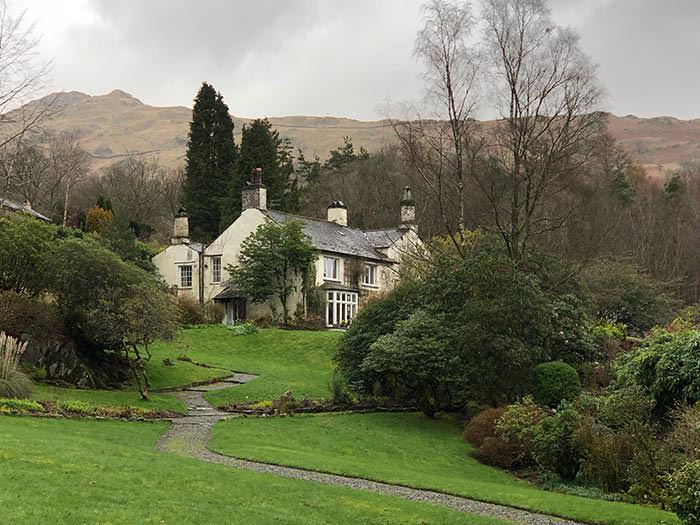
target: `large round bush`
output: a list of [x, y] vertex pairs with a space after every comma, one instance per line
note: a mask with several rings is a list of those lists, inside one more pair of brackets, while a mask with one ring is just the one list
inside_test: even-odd
[[687, 525], [700, 525], [700, 461], [693, 461], [684, 466], [669, 477], [669, 481], [668, 498], [667, 502], [672, 511], [676, 513]]
[[535, 369], [533, 375], [533, 395], [536, 402], [544, 406], [557, 407], [562, 400], [572, 400], [579, 396], [581, 392], [581, 387], [577, 371], [568, 364], [560, 362], [551, 362], [538, 365]]

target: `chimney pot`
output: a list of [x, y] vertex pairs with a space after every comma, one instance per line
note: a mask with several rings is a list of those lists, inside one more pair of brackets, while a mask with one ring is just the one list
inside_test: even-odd
[[267, 210], [267, 195], [266, 188], [262, 181], [263, 170], [259, 167], [252, 169], [251, 179], [242, 190], [241, 198], [242, 210], [253, 208], [263, 210]]
[[331, 203], [328, 207], [327, 212], [327, 220], [343, 226], [348, 226], [347, 213], [347, 207], [341, 200], [336, 200]]
[[180, 209], [175, 216], [173, 228], [173, 236], [171, 240], [171, 244], [186, 244], [190, 242], [189, 237], [189, 232], [188, 217], [184, 208], [180, 208]]
[[401, 210], [400, 212], [401, 226], [405, 228], [414, 229], [416, 228], [416, 219], [415, 202], [412, 195], [411, 189], [406, 185], [401, 202]]

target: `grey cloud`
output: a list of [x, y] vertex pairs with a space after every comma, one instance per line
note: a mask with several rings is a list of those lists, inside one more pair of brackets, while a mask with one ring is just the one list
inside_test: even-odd
[[[329, 114], [367, 119], [382, 117], [376, 109], [387, 96], [396, 101], [418, 99], [422, 93], [421, 67], [412, 57], [413, 42], [419, 25], [421, 0], [264, 0], [248, 1], [206, 0], [92, 0], [88, 5], [95, 19], [92, 24], [68, 25], [65, 32], [43, 43], [46, 56], [54, 57], [54, 87], [100, 94], [119, 87], [154, 105], [189, 105], [202, 79], [212, 82], [223, 94], [233, 113], [244, 116], [296, 114]], [[700, 117], [700, 68], [696, 67], [700, 41], [700, 1], [694, 0], [550, 0], [556, 21], [570, 25], [581, 34], [581, 46], [599, 66], [599, 79], [608, 93], [606, 109], [619, 114], [633, 113], [641, 115], [672, 114], [683, 118]], [[29, 15], [48, 25], [54, 21], [41, 19], [43, 13], [28, 3]]]

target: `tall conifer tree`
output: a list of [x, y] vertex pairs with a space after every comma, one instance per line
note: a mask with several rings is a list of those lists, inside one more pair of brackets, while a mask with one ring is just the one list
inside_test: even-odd
[[270, 202], [277, 208], [286, 211], [296, 211], [290, 199], [290, 176], [293, 172], [293, 157], [289, 141], [280, 138], [278, 132], [272, 128], [270, 122], [266, 119], [255, 119], [250, 123], [243, 126], [237, 173], [230, 190], [228, 204], [222, 212], [222, 219], [228, 223], [237, 218], [241, 211], [241, 190], [248, 180], [252, 170], [259, 167], [263, 169], [263, 181], [266, 186]]
[[186, 158], [184, 196], [185, 205], [189, 215], [191, 236], [198, 240], [209, 241], [216, 237], [220, 231], [221, 219], [221, 207], [234, 177], [238, 153], [233, 137], [234, 124], [221, 94], [216, 92], [213, 87], [205, 81], [196, 95], [190, 127]]

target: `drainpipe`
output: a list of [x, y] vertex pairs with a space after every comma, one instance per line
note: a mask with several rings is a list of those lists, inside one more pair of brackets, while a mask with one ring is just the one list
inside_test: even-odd
[[204, 304], [204, 273], [205, 269], [204, 264], [205, 257], [204, 256], [206, 246], [202, 246], [202, 250], [199, 254], [199, 269], [200, 267], [199, 276], [199, 300], [200, 304]]

